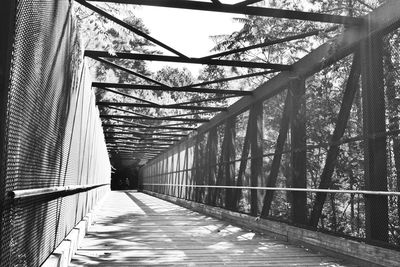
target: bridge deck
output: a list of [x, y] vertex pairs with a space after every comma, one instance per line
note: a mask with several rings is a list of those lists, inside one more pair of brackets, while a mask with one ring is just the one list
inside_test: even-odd
[[223, 265], [236, 266], [344, 266], [343, 261], [336, 259], [279, 241], [268, 236], [252, 232], [227, 223], [189, 210], [162, 200], [141, 193], [131, 192], [110, 192], [101, 208], [96, 211], [96, 221], [73, 258], [71, 266], [142, 266], [146, 265], [163, 266], [167, 265], [174, 266], [180, 265], [189, 266], [199, 265], [208, 266], [219, 266]]

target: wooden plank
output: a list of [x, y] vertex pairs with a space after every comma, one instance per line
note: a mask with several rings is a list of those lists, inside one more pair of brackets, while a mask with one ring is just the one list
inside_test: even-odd
[[[387, 249], [377, 246], [369, 245], [361, 241], [352, 240], [306, 229], [300, 228], [281, 222], [262, 219], [256, 219], [255, 217], [240, 213], [230, 211], [221, 208], [208, 206], [203, 204], [185, 201], [178, 199], [165, 196], [146, 191], [146, 193], [153, 195], [179, 205], [201, 213], [201, 214], [213, 216], [215, 218], [229, 222], [233, 222], [237, 225], [250, 229], [256, 233], [260, 231], [266, 234], [267, 236], [274, 235], [275, 240], [288, 241], [292, 243], [311, 248], [315, 250], [334, 257], [343, 257], [358, 266], [390, 266], [397, 267], [400, 260], [400, 254], [395, 250]], [[265, 253], [274, 248], [270, 246], [268, 249], [262, 250]], [[333, 262], [327, 265], [335, 265]], [[234, 230], [231, 231], [233, 235]]]
[[159, 266], [168, 265], [172, 266], [189, 265], [218, 266], [224, 265], [239, 266], [289, 266], [293, 265], [302, 266], [318, 266], [322, 264], [335, 264], [335, 266], [343, 266], [342, 261], [328, 257], [322, 254], [309, 251], [301, 247], [292, 246], [285, 242], [277, 240], [270, 236], [252, 232], [208, 216], [203, 215], [167, 202], [141, 193], [131, 192], [121, 192], [112, 191], [101, 208], [96, 211], [96, 220], [72, 261], [71, 266], [85, 266], [89, 265], [104, 266], [112, 266], [116, 263], [120, 266], [144, 266], [148, 265]]
[[[305, 113], [306, 109], [305, 102], [306, 104], [305, 95], [305, 79], [291, 80], [289, 92], [288, 93], [290, 97], [290, 104], [291, 106], [290, 111], [291, 143], [291, 165], [292, 187], [297, 188], [307, 188], [306, 170], [307, 152], [304, 148], [306, 147], [306, 115]], [[307, 192], [292, 192], [293, 199], [291, 211], [293, 222], [300, 224], [306, 224], [307, 218]]]
[[[383, 75], [383, 45], [382, 36], [378, 35], [367, 39], [361, 44], [361, 62], [362, 84], [363, 120], [363, 133], [367, 137], [364, 143], [364, 159], [365, 185], [367, 190], [387, 191], [387, 165], [386, 136], [370, 137], [377, 133], [385, 132], [385, 97]], [[371, 196], [365, 195], [365, 202], [366, 228], [366, 236], [368, 240], [388, 241], [388, 198], [385, 196]]]

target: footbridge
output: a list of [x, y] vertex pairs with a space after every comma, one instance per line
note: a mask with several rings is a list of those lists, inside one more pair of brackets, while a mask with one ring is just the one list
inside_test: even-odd
[[[0, 266], [307, 266], [400, 266], [400, 121], [400, 1], [337, 1], [338, 8], [330, 9], [325, 1], [291, 1], [285, 9], [275, 1], [107, 0], [4, 0], [0, 12], [0, 151]], [[233, 13], [248, 21], [249, 35], [257, 39], [239, 39], [243, 31], [229, 36], [226, 46], [220, 45], [216, 53], [202, 57], [190, 57], [152, 36], [131, 19], [121, 18], [129, 6], [147, 6], [191, 12]], [[141, 69], [147, 61], [212, 66], [217, 70], [232, 68], [231, 76], [210, 75], [205, 79], [183, 84], [171, 84]], [[87, 29], [82, 26], [81, 19], [113, 24], [119, 31], [104, 30], [100, 24], [92, 24], [98, 32], [91, 39], [109, 42], [108, 37], [134, 36], [164, 50], [153, 52], [140, 44], [133, 50], [124, 48], [133, 40], [128, 38], [120, 50], [99, 45], [96, 49], [81, 40]], [[257, 41], [262, 29], [271, 30], [271, 35]], [[165, 102], [166, 96], [175, 103]]]

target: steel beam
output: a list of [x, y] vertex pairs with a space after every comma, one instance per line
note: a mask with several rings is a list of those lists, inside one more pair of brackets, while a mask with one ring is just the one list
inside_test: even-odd
[[85, 50], [84, 55], [91, 58], [95, 59], [100, 58], [117, 58], [121, 59], [142, 60], [154, 61], [171, 62], [181, 63], [198, 64], [210, 65], [229, 66], [234, 67], [255, 68], [274, 69], [272, 70], [286, 71], [291, 70], [291, 66], [289, 65], [278, 64], [259, 62], [242, 61], [228, 60], [212, 59], [192, 58], [185, 58], [173, 56], [146, 54], [128, 53], [118, 52], [112, 55], [109, 52], [105, 51]]
[[[385, 95], [383, 69], [383, 36], [377, 35], [362, 42], [361, 47], [362, 100], [363, 104], [363, 132], [366, 139], [364, 142], [364, 173], [366, 190], [379, 191], [387, 191], [387, 151], [386, 136], [374, 136], [375, 134], [385, 132], [386, 117], [385, 114]], [[388, 233], [388, 200], [387, 196], [365, 195], [365, 211], [366, 237], [368, 241], [381, 241], [388, 242], [389, 238]]]
[[[249, 136], [250, 140], [250, 149], [251, 153], [250, 168], [250, 182], [251, 186], [265, 186], [265, 181], [263, 173], [263, 157], [262, 159], [263, 151], [263, 103], [258, 103], [250, 108], [249, 122], [250, 132]], [[262, 205], [265, 192], [263, 192], [256, 190], [250, 190], [250, 200], [251, 204], [250, 211], [251, 215], [257, 216], [261, 210]]]
[[169, 87], [168, 85], [162, 83], [151, 78], [136, 72], [130, 69], [126, 68], [114, 63], [104, 59], [100, 58], [93, 58], [96, 60], [100, 62], [108, 65], [121, 70], [130, 74], [138, 77], [145, 80], [158, 85], [162, 86]]
[[[140, 139], [140, 140], [145, 141], [164, 141], [175, 142], [181, 140], [179, 139], [174, 139], [152, 138], [148, 138], [144, 139]], [[138, 140], [137, 138], [127, 137], [117, 137], [113, 136], [115, 137], [105, 137], [106, 140], [112, 140], [119, 139], [124, 140], [122, 139], [131, 140]]]
[[244, 1], [234, 4], [234, 6], [245, 6], [260, 2], [263, 0], [244, 0]]
[[137, 103], [117, 102], [103, 102], [101, 101], [96, 103], [96, 105], [101, 106], [127, 106], [132, 107], [149, 108], [153, 108], [172, 109], [193, 110], [201, 110], [220, 111], [224, 111], [228, 108], [224, 107], [214, 107], [194, 106], [177, 106], [179, 107], [173, 106], [158, 105], [148, 104]]
[[159, 133], [145, 132], [141, 133], [135, 132], [127, 132], [109, 131], [104, 131], [104, 134], [119, 134], [126, 135], [130, 134], [140, 136], [166, 136], [181, 137], [185, 137], [188, 135], [184, 134], [179, 134], [163, 133]]
[[154, 120], [158, 121], [162, 120], [169, 121], [173, 121], [192, 122], [206, 122], [210, 121], [207, 119], [187, 118], [178, 118], [158, 117], [150, 117], [152, 118], [139, 116], [129, 115], [112, 115], [106, 114], [108, 115], [100, 115], [101, 118], [106, 118], [104, 119], [113, 118], [133, 119], [148, 120]]
[[240, 14], [249, 15], [281, 18], [302, 20], [320, 22], [344, 24], [352, 25], [355, 24], [360, 24], [364, 21], [359, 18], [350, 17], [317, 13], [278, 9], [246, 6], [223, 4], [217, 5], [212, 3], [196, 1], [178, 0], [95, 0], [101, 2], [109, 2], [130, 4], [165, 7], [184, 9], [219, 12]]
[[284, 38], [273, 40], [272, 40], [262, 43], [249, 46], [235, 49], [210, 55], [202, 58], [212, 59], [210, 58], [213, 58], [220, 57], [232, 54], [243, 52], [254, 49], [269, 46], [286, 42], [294, 40], [302, 39], [308, 37], [317, 35], [321, 33], [322, 32], [330, 32], [338, 29], [338, 27], [337, 26], [324, 30], [316, 30], [296, 35], [290, 36]]
[[252, 96], [246, 96], [239, 100], [229, 107], [226, 112], [218, 114], [211, 120], [198, 128], [198, 133], [206, 132], [211, 128], [222, 123], [228, 117], [237, 115], [248, 109], [252, 104], [263, 101], [281, 92], [288, 87], [288, 83], [294, 78], [306, 78], [327, 67], [353, 52], [358, 45], [369, 36], [382, 32], [387, 32], [400, 26], [400, 1], [393, 0], [385, 3], [385, 4], [373, 11], [367, 16], [363, 18], [371, 23], [371, 27], [366, 31], [362, 31], [357, 27], [348, 28], [344, 33], [339, 35], [335, 38], [317, 48], [294, 64], [293, 65], [293, 70], [289, 72], [281, 72], [254, 90]]
[[182, 92], [192, 92], [196, 93], [215, 94], [229, 94], [242, 96], [247, 95], [252, 95], [251, 91], [231, 90], [218, 89], [206, 88], [181, 87], [178, 88], [174, 87], [170, 87], [150, 85], [127, 84], [115, 83], [92, 82], [92, 87], [102, 88], [106, 88], [106, 87], [110, 88], [127, 89], [152, 90], [159, 91]]
[[[305, 79], [299, 79], [297, 80], [292, 80], [290, 86], [288, 93], [290, 94], [290, 109], [291, 143], [291, 162], [292, 170], [291, 168], [292, 188], [306, 188], [307, 184], [306, 173], [307, 151], [302, 148], [306, 147], [306, 113], [305, 84]], [[300, 224], [305, 225], [307, 221], [307, 192], [292, 192], [292, 206], [291, 210], [293, 222]]]
[[161, 125], [147, 126], [140, 125], [122, 124], [103, 124], [103, 127], [123, 128], [131, 128], [150, 129], [155, 129], [159, 130], [163, 129], [172, 130], [193, 131], [198, 129], [194, 127], [183, 127], [165, 126]]
[[114, 16], [95, 6], [89, 3], [84, 0], [75, 0], [75, 2], [77, 2], [89, 9], [112, 21], [117, 24], [134, 33], [154, 43], [175, 54], [181, 57], [186, 58], [188, 57], [181, 53], [160, 41], [154, 38], [140, 30], [123, 21], [118, 19]]

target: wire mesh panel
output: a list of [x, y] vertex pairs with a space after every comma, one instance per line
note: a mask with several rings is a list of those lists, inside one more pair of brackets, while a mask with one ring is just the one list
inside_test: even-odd
[[102, 185], [110, 182], [110, 166], [98, 111], [95, 105], [95, 97], [90, 88], [91, 84], [87, 77], [83, 60], [83, 53], [71, 14], [71, 2], [67, 0], [53, 1], [25, 1], [21, 0], [16, 2], [13, 47], [9, 79], [6, 124], [2, 129], [5, 133], [5, 145], [2, 149], [5, 160], [2, 194], [24, 190], [49, 188], [66, 186], [97, 185], [94, 189], [54, 194], [33, 195], [23, 198], [14, 198], [3, 196], [1, 231], [1, 266], [40, 266], [69, 232], [88, 212], [108, 188]]

